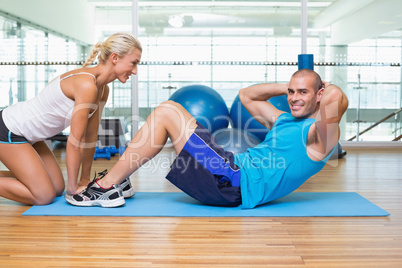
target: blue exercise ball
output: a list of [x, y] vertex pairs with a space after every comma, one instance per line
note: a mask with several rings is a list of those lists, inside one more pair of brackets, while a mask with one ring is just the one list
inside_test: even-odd
[[[232, 104], [230, 111], [230, 115], [232, 127], [235, 128], [243, 129], [256, 136], [262, 141], [264, 140], [266, 135], [270, 130], [264, 126], [254, 119], [240, 101], [238, 94]], [[278, 109], [282, 110], [286, 112], [290, 112], [290, 108], [287, 101], [287, 95], [277, 96], [267, 100], [272, 104]]]
[[211, 132], [214, 132], [220, 129], [229, 127], [229, 113], [227, 105], [221, 95], [216, 91], [208, 86], [200, 85], [190, 85], [181, 88], [172, 94], [169, 100], [179, 103], [200, 123]]
[[289, 104], [287, 99], [287, 95], [280, 95], [282, 96], [277, 96], [269, 99], [268, 101], [272, 104], [278, 109], [285, 112], [289, 113], [291, 112]]
[[235, 154], [246, 152], [247, 149], [254, 147], [261, 142], [259, 138], [252, 134], [244, 130], [231, 128], [227, 128], [225, 129], [221, 129], [213, 133], [217, 144], [221, 146], [224, 150], [229, 151]]
[[342, 147], [340, 143], [338, 142], [334, 151], [330, 158], [330, 160], [343, 158], [347, 153]]

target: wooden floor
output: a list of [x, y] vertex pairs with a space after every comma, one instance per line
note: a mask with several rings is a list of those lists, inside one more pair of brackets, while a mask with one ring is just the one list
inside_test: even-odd
[[[156, 217], [54, 217], [20, 216], [30, 207], [0, 198], [0, 267], [272, 267], [402, 267], [402, 149], [361, 149], [345, 148], [348, 154], [344, 159], [331, 161], [321, 172], [307, 181], [298, 191], [324, 192], [357, 192], [392, 214], [388, 217], [334, 217], [220, 218], [216, 217], [194, 218]], [[166, 148], [159, 158], [139, 170], [131, 179], [137, 191], [179, 191], [163, 178], [173, 157], [172, 149]], [[94, 169], [99, 171], [103, 168], [111, 168], [117, 157], [111, 160], [95, 160]], [[65, 173], [65, 151], [60, 149], [55, 151]]]

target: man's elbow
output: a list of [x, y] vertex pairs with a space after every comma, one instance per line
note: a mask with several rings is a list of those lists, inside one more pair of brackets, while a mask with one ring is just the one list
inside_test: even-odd
[[332, 103], [336, 103], [339, 105], [337, 105], [339, 110], [345, 112], [348, 107], [348, 99], [347, 97], [341, 89], [337, 87], [336, 90], [331, 90], [328, 94], [325, 99], [324, 104], [326, 106]]
[[345, 95], [343, 91], [339, 89], [340, 90], [335, 93], [336, 94], [333, 98], [338, 100], [338, 108], [341, 112], [342, 116], [347, 109], [349, 104], [347, 96]]
[[342, 97], [341, 102], [343, 105], [345, 109], [345, 111], [348, 107], [349, 103], [347, 96], [343, 93]]

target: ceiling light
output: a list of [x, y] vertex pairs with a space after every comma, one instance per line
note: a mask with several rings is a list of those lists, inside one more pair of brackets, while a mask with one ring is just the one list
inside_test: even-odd
[[[273, 2], [269, 1], [233, 1], [221, 2], [207, 1], [203, 2], [195, 1], [139, 1], [139, 6], [144, 7], [162, 7], [160, 6], [169, 7], [183, 7], [181, 6], [190, 7], [300, 7], [301, 5], [300, 1], [290, 2], [279, 1]], [[326, 7], [330, 5], [333, 1], [325, 1], [320, 2], [309, 2], [307, 7]]]
[[169, 25], [176, 28], [180, 28], [183, 27], [184, 23], [184, 20], [182, 16], [177, 15], [173, 15], [169, 17], [168, 21]]

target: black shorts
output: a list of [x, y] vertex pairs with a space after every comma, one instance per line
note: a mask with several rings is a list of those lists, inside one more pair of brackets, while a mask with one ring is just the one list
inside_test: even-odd
[[25, 137], [16, 135], [9, 130], [4, 123], [3, 118], [3, 110], [1, 110], [0, 113], [0, 143], [7, 144], [17, 144], [28, 143], [28, 141]]
[[214, 136], [206, 129], [201, 124], [197, 122], [198, 127], [189, 139], [180, 153], [172, 164], [171, 169], [166, 178], [177, 187], [190, 196], [201, 202], [211, 205], [222, 206], [239, 206], [241, 203], [240, 180], [240, 168], [234, 164], [234, 158], [231, 152], [224, 151], [224, 149], [216, 144]]

